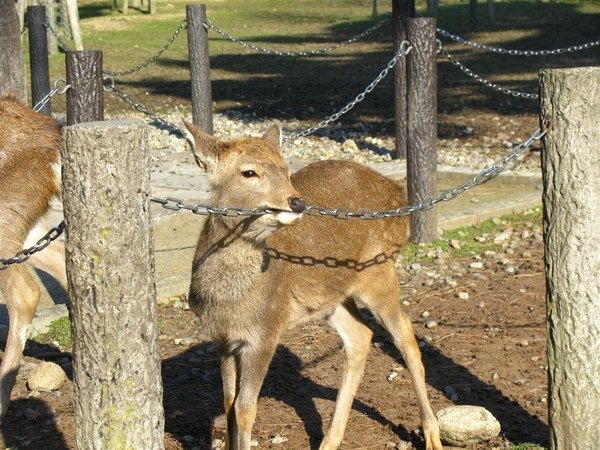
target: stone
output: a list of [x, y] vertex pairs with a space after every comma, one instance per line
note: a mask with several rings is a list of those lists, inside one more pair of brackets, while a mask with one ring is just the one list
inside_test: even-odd
[[446, 407], [439, 411], [436, 415], [439, 423], [441, 439], [447, 444], [460, 447], [466, 447], [486, 442], [498, 436], [501, 430], [499, 421], [486, 409], [478, 406], [462, 405]]
[[396, 450], [413, 450], [414, 448], [412, 445], [412, 443], [405, 441], [401, 440], [396, 446]]
[[64, 371], [59, 365], [52, 362], [42, 362], [33, 369], [31, 371], [28, 377], [27, 384], [28, 388], [33, 391], [51, 392], [60, 389], [67, 379], [67, 377]]

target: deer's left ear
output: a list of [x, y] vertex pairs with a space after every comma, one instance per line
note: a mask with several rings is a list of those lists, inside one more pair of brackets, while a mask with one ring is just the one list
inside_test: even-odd
[[283, 136], [282, 138], [282, 131], [279, 124], [272, 125], [264, 134], [263, 138], [267, 143], [271, 145], [279, 151], [281, 150]]

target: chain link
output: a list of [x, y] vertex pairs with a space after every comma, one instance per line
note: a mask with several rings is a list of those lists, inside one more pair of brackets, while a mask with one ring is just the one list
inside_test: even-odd
[[457, 60], [445, 50], [439, 47], [437, 52], [444, 56], [454, 65], [466, 74], [485, 86], [507, 95], [519, 98], [532, 99], [538, 99], [539, 95], [535, 93], [520, 92], [503, 87], [473, 72], [472, 70], [465, 66]]
[[211, 29], [222, 36], [224, 38], [249, 49], [262, 53], [270, 55], [294, 57], [301, 56], [313, 56], [325, 53], [355, 42], [364, 38], [392, 20], [389, 18], [381, 21], [359, 34], [347, 40], [320, 49], [292, 52], [294, 51], [281, 51], [257, 46], [242, 40], [233, 36], [221, 29], [213, 25], [209, 19], [204, 20], [205, 29]]
[[362, 102], [367, 94], [371, 92], [387, 75], [390, 70], [394, 67], [399, 59], [406, 56], [413, 48], [411, 44], [407, 41], [402, 41], [400, 45], [400, 49], [396, 55], [389, 61], [387, 65], [367, 87], [350, 102], [338, 111], [320, 122], [316, 125], [309, 128], [301, 132], [295, 134], [290, 137], [286, 138], [286, 141], [299, 138], [308, 136], [316, 131], [325, 127], [339, 119], [343, 115], [350, 111], [356, 104]]
[[188, 24], [185, 18], [178, 27], [174, 33], [168, 40], [165, 45], [158, 50], [155, 54], [144, 62], [137, 66], [131, 69], [123, 71], [104, 71], [103, 74], [109, 76], [126, 76], [142, 70], [158, 59], [175, 41], [181, 32], [182, 31], [187, 28]]
[[177, 125], [162, 118], [148, 109], [140, 103], [136, 102], [127, 94], [118, 89], [113, 78], [109, 76], [105, 76], [104, 79], [105, 84], [103, 88], [105, 92], [114, 92], [119, 97], [138, 111], [146, 115], [159, 124], [166, 128], [171, 132], [183, 138], [186, 138], [186, 133], [179, 127]]
[[370, 220], [388, 218], [394, 218], [407, 216], [415, 212], [431, 210], [438, 203], [452, 200], [467, 190], [483, 183], [489, 180], [503, 171], [512, 160], [521, 156], [530, 149], [534, 141], [542, 138], [547, 133], [538, 129], [530, 135], [526, 141], [514, 147], [510, 155], [501, 158], [494, 163], [491, 167], [484, 170], [479, 173], [472, 179], [455, 188], [442, 191], [438, 196], [425, 200], [414, 205], [410, 205], [395, 209], [383, 210], [362, 210], [355, 212], [350, 211], [344, 208], [329, 209], [317, 206], [308, 206], [304, 214], [316, 216], [329, 216], [334, 218], [343, 220], [353, 218], [358, 218], [364, 220]]
[[437, 32], [441, 35], [461, 44], [496, 53], [515, 56], [540, 56], [555, 55], [578, 51], [584, 50], [596, 46], [600, 45], [600, 40], [598, 40], [578, 45], [562, 48], [543, 50], [524, 50], [508, 49], [486, 45], [468, 40], [437, 27]]
[[[57, 78], [54, 83], [53, 89], [50, 90], [48, 94], [37, 103], [33, 108], [34, 112], [39, 112], [48, 102], [54, 95], [58, 94], [62, 95], [66, 93], [71, 86], [67, 84], [65, 80], [61, 78]], [[61, 90], [60, 86], [61, 82], [65, 84]]]
[[61, 235], [65, 228], [65, 224], [63, 220], [59, 225], [53, 228], [33, 246], [21, 251], [11, 258], [5, 259], [0, 258], [0, 271], [7, 269], [10, 265], [23, 263], [30, 258], [30, 256], [46, 248], [51, 242], [55, 240]]
[[[526, 141], [515, 146], [510, 154], [499, 159], [490, 167], [480, 172], [472, 179], [454, 188], [442, 191], [438, 196], [425, 200], [414, 205], [410, 205], [395, 209], [377, 210], [366, 210], [352, 211], [346, 208], [326, 208], [319, 206], [307, 206], [304, 213], [311, 216], [327, 216], [342, 220], [357, 218], [364, 220], [369, 220], [404, 217], [416, 212], [430, 210], [438, 203], [452, 200], [464, 192], [491, 179], [503, 171], [511, 161], [521, 156], [529, 150], [535, 141], [540, 139], [547, 133], [538, 129], [530, 135]], [[166, 209], [178, 211], [184, 209], [200, 215], [209, 215], [213, 214], [229, 216], [257, 216], [272, 213], [276, 211], [266, 208], [215, 207], [203, 204], [190, 205], [171, 197], [156, 197], [152, 196], [151, 201], [161, 204]]]
[[65, 51], [71, 51], [71, 49], [67, 44], [63, 37], [57, 32], [50, 22], [50, 21], [46, 20], [44, 23], [44, 27], [52, 33], [57, 40], [58, 43], [61, 48]]
[[166, 209], [175, 211], [188, 210], [195, 214], [204, 216], [213, 215], [221, 215], [230, 217], [249, 216], [259, 216], [276, 212], [275, 210], [262, 207], [249, 208], [231, 207], [216, 207], [204, 204], [186, 204], [178, 199], [170, 197], [159, 197], [151, 196], [150, 200], [161, 205]]

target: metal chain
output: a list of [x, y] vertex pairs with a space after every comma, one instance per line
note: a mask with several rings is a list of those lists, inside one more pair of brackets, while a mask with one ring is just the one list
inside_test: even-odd
[[483, 183], [489, 180], [503, 171], [512, 160], [522, 155], [530, 149], [534, 141], [539, 139], [545, 135], [547, 131], [542, 131], [538, 129], [530, 135], [526, 141], [514, 147], [510, 155], [503, 157], [498, 160], [490, 167], [477, 174], [474, 178], [466, 182], [455, 188], [442, 191], [438, 196], [422, 201], [414, 205], [410, 205], [395, 209], [370, 211], [372, 210], [362, 210], [355, 212], [350, 211], [344, 208], [339, 208], [331, 209], [315, 206], [308, 206], [304, 214], [316, 216], [329, 216], [340, 219], [358, 218], [364, 220], [403, 217], [419, 211], [426, 211], [431, 209], [438, 203], [452, 200], [467, 190]]
[[182, 31], [187, 28], [188, 24], [185, 18], [178, 27], [174, 33], [168, 40], [165, 45], [158, 50], [154, 55], [144, 62], [137, 66], [131, 69], [123, 71], [104, 71], [103, 74], [110, 76], [125, 76], [140, 71], [145, 68], [149, 65], [157, 60], [174, 42]]
[[[53, 89], [50, 90], [48, 94], [37, 103], [33, 108], [34, 112], [39, 112], [48, 102], [54, 95], [58, 94], [62, 95], [66, 93], [71, 86], [67, 84], [65, 80], [61, 78], [57, 78], [54, 83]], [[66, 83], [62, 89], [59, 87], [61, 83]]]
[[44, 23], [44, 27], [52, 33], [55, 37], [56, 38], [59, 45], [64, 51], [71, 51], [70, 47], [66, 44], [66, 42], [60, 34], [59, 36], [59, 34], [48, 20], [47, 19]]
[[454, 65], [469, 76], [485, 86], [507, 95], [510, 95], [514, 97], [529, 99], [538, 99], [539, 95], [536, 93], [521, 92], [505, 88], [473, 72], [472, 70], [465, 66], [453, 57], [445, 50], [440, 47], [437, 52], [444, 56]]
[[0, 258], [0, 271], [7, 269], [10, 265], [22, 263], [30, 258], [30, 256], [46, 248], [51, 242], [55, 240], [61, 235], [65, 228], [65, 224], [63, 220], [59, 225], [53, 228], [33, 246], [21, 251], [11, 258], [5, 259]]
[[368, 86], [350, 102], [338, 111], [316, 125], [309, 128], [304, 131], [295, 134], [285, 139], [287, 140], [308, 136], [316, 131], [325, 127], [334, 122], [341, 116], [348, 112], [358, 103], [364, 100], [365, 96], [369, 93], [386, 77], [388, 73], [396, 64], [399, 58], [407, 56], [413, 47], [408, 41], [402, 41], [400, 45], [400, 49], [396, 55], [390, 60], [386, 66]]
[[545, 50], [524, 50], [508, 49], [486, 45], [468, 40], [437, 27], [437, 32], [441, 35], [461, 44], [466, 45], [500, 54], [503, 54], [515, 56], [541, 56], [563, 54], [565, 53], [579, 51], [600, 45], [600, 40], [590, 42], [579, 45], [570, 46], [570, 47]]
[[[430, 210], [438, 203], [452, 200], [464, 192], [489, 180], [503, 171], [511, 161], [529, 151], [534, 141], [541, 139], [547, 133], [538, 129], [530, 135], [526, 141], [514, 147], [510, 155], [500, 158], [490, 167], [480, 172], [472, 179], [453, 189], [444, 190], [436, 197], [431, 198], [414, 205], [410, 205], [395, 209], [379, 210], [361, 210], [354, 212], [344, 208], [326, 208], [318, 206], [308, 206], [303, 213], [313, 216], [327, 216], [342, 220], [357, 218], [364, 220], [405, 217], [416, 212]], [[249, 208], [227, 207], [216, 207], [204, 204], [186, 204], [177, 198], [151, 196], [150, 201], [158, 203], [167, 209], [176, 211], [189, 210], [195, 214], [204, 216], [213, 215], [221, 215], [230, 217], [249, 216], [258, 216], [273, 213], [277, 211], [263, 207]], [[11, 258], [5, 259], [0, 258], [0, 271], [7, 269], [10, 265], [22, 263], [29, 259], [31, 255], [44, 249], [61, 235], [65, 228], [65, 224], [63, 220], [58, 226], [53, 228], [33, 246], [21, 251]]]
[[204, 216], [213, 215], [221, 215], [230, 217], [247, 216], [259, 216], [276, 212], [275, 210], [262, 207], [251, 208], [231, 207], [216, 207], [204, 204], [186, 204], [178, 199], [170, 197], [159, 197], [151, 196], [150, 201], [161, 204], [163, 208], [176, 211], [184, 210], [188, 210], [195, 214]]
[[[442, 191], [438, 196], [425, 200], [414, 205], [410, 205], [395, 209], [377, 210], [368, 210], [364, 209], [354, 212], [344, 208], [326, 208], [319, 206], [307, 206], [304, 213], [313, 216], [327, 216], [343, 220], [353, 218], [358, 218], [364, 220], [403, 217], [419, 211], [426, 211], [431, 209], [438, 203], [452, 200], [467, 190], [484, 183], [503, 171], [512, 160], [521, 156], [529, 150], [535, 141], [540, 139], [547, 133], [538, 129], [530, 135], [526, 141], [514, 147], [510, 155], [505, 156], [494, 162], [492, 166], [480, 172], [472, 179], [452, 189]], [[215, 207], [203, 204], [190, 205], [171, 197], [156, 197], [152, 196], [150, 200], [160, 204], [167, 209], [178, 211], [184, 209], [200, 215], [253, 216], [268, 214], [276, 211], [265, 208]]]
[[213, 25], [209, 19], [205, 19], [204, 24], [206, 29], [211, 29], [226, 39], [247, 48], [264, 54], [282, 56], [294, 57], [301, 56], [313, 56], [329, 52], [362, 39], [389, 22], [391, 22], [390, 18], [381, 21], [359, 34], [351, 38], [339, 43], [333, 44], [327, 47], [319, 49], [293, 52], [294, 51], [281, 51], [257, 46], [237, 38], [236, 38], [223, 30]]
[[114, 92], [119, 97], [138, 111], [143, 113], [169, 130], [183, 138], [186, 138], [186, 134], [179, 126], [160, 117], [155, 113], [152, 112], [143, 105], [135, 101], [128, 95], [117, 88], [113, 78], [105, 75], [104, 80], [105, 83], [103, 88], [105, 92]]

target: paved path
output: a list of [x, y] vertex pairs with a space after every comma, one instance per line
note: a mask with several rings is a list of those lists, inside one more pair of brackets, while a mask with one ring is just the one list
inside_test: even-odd
[[[438, 205], [438, 224], [441, 229], [449, 229], [478, 223], [488, 218], [521, 211], [541, 203], [540, 177], [501, 174], [494, 179], [465, 193], [453, 200]], [[197, 238], [205, 219], [188, 211], [172, 212], [153, 202], [151, 211], [154, 225], [157, 297], [160, 302], [177, 295], [187, 294], [189, 282], [191, 262]], [[187, 203], [209, 202], [209, 187], [205, 174], [195, 165], [190, 154], [173, 153], [153, 157], [151, 163], [151, 183], [153, 195], [175, 197]], [[67, 314], [66, 296], [63, 290], [42, 274], [44, 289], [42, 301], [34, 322], [34, 332], [43, 332], [49, 322]], [[439, 190], [454, 187], [472, 178], [475, 172], [446, 167], [438, 167]], [[405, 179], [405, 167], [401, 162], [373, 163], [372, 168], [398, 181]], [[0, 293], [0, 341], [7, 324], [6, 310]], [[294, 171], [306, 164], [306, 162], [290, 161], [290, 165]], [[59, 224], [61, 212], [57, 209], [52, 220]]]

